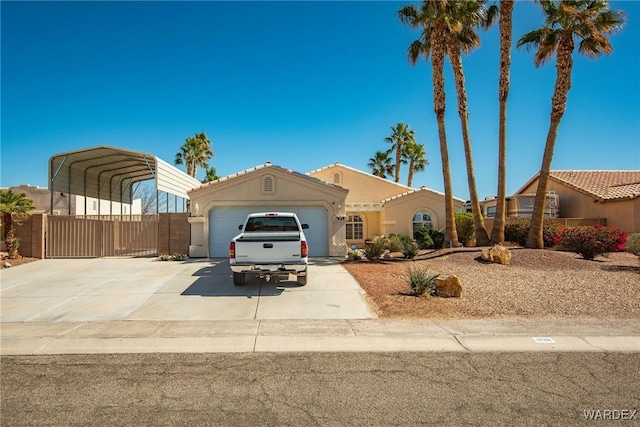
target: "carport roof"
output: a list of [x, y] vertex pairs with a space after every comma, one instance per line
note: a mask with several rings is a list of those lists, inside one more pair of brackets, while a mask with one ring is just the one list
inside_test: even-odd
[[149, 153], [130, 150], [107, 146], [97, 146], [55, 154], [49, 159], [49, 189], [53, 192], [59, 192], [80, 195], [119, 202], [131, 203], [132, 195], [132, 185], [137, 182], [155, 179], [155, 189], [183, 198], [190, 199], [186, 191], [200, 185], [200, 181], [181, 171], [168, 163]]

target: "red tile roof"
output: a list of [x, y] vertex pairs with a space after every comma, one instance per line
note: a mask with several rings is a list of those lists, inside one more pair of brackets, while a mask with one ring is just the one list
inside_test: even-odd
[[632, 199], [640, 197], [640, 170], [598, 171], [591, 171], [568, 170], [564, 171], [550, 171], [550, 178], [576, 190], [605, 201]]

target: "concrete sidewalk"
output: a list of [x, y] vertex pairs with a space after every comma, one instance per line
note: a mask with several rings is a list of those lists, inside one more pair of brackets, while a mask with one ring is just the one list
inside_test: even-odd
[[248, 320], [218, 321], [110, 321], [106, 322], [0, 323], [0, 355], [122, 353], [166, 353], [269, 352], [523, 352], [537, 351], [554, 352], [640, 352], [640, 320], [560, 319], [420, 320], [341, 319], [337, 320]]

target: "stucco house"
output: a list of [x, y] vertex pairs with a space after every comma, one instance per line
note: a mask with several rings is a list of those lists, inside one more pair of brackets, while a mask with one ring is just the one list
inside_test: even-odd
[[[617, 227], [629, 233], [640, 232], [640, 170], [597, 171], [593, 170], [556, 170], [550, 172], [547, 191], [554, 191], [559, 197], [559, 218], [605, 218], [607, 224]], [[536, 174], [519, 189], [515, 194], [522, 194], [535, 193], [537, 189], [539, 174]]]
[[[305, 231], [309, 242], [311, 256], [345, 256], [348, 246], [354, 243], [361, 247], [370, 239], [378, 235], [396, 234], [413, 235], [413, 230], [423, 225], [438, 229], [444, 228], [444, 194], [423, 187], [416, 189], [395, 183], [338, 163], [304, 174], [268, 163], [208, 183], [188, 191], [192, 204], [190, 256], [213, 257], [227, 257], [229, 243], [248, 213], [273, 210], [290, 211], [297, 213], [302, 222], [309, 224], [310, 228]], [[464, 200], [454, 199], [455, 210], [461, 210]]]

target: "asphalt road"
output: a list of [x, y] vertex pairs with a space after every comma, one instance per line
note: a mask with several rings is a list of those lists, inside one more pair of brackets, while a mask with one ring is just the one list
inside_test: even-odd
[[[622, 425], [640, 425], [640, 397], [640, 356], [636, 353], [554, 353], [285, 353], [69, 355], [41, 356], [3, 356], [1, 366], [1, 426], [38, 425], [226, 425], [230, 426], [333, 425], [377, 426], [394, 425], [533, 425], [538, 426], [601, 425], [607, 418], [627, 418]], [[585, 412], [599, 418], [600, 422], [585, 420]]]

